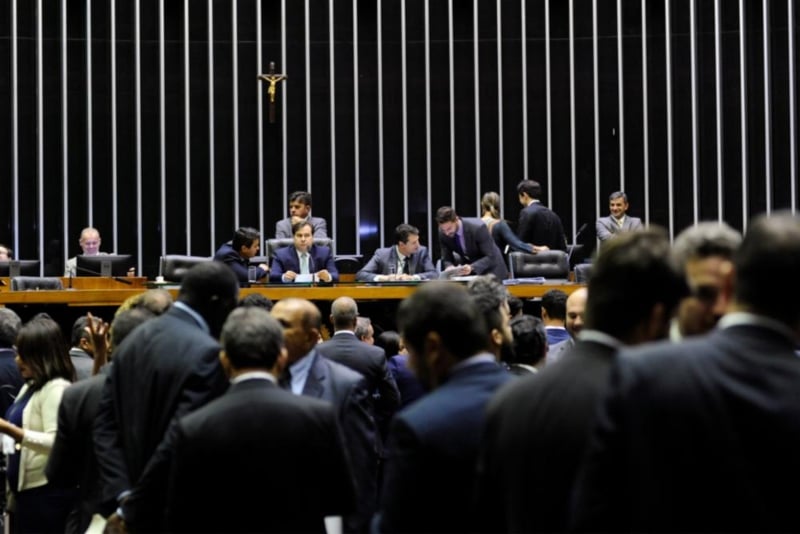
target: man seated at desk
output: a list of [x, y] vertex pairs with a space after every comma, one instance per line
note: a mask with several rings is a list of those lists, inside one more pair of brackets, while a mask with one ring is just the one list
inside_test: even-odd
[[339, 274], [335, 266], [332, 252], [329, 247], [313, 245], [312, 224], [306, 220], [294, 224], [292, 228], [293, 238], [293, 245], [282, 248], [276, 251], [270, 275], [270, 282], [277, 283], [294, 283], [299, 275], [314, 274], [314, 279], [325, 283], [338, 282]]
[[[86, 227], [81, 232], [79, 242], [83, 256], [90, 256], [104, 255], [108, 253], [100, 252], [101, 238], [99, 232], [96, 228], [90, 227]], [[64, 276], [66, 277], [79, 276], [82, 274], [77, 267], [77, 256], [67, 259]], [[127, 276], [135, 276], [135, 267], [128, 270]], [[82, 273], [85, 274], [100, 274], [98, 273]]]
[[395, 246], [377, 249], [369, 262], [356, 275], [356, 280], [369, 282], [426, 280], [437, 278], [438, 274], [430, 258], [427, 248], [420, 245], [419, 229], [406, 223], [397, 226], [395, 230]]
[[[215, 253], [214, 260], [223, 262], [231, 268], [236, 275], [240, 287], [249, 287], [248, 271], [250, 259], [258, 254], [260, 247], [260, 234], [256, 229], [249, 227], [243, 227], [236, 230], [232, 240], [222, 245]], [[269, 267], [265, 262], [255, 267], [255, 275], [253, 280], [258, 280], [265, 277], [269, 271]]]
[[311, 194], [304, 191], [294, 191], [289, 198], [289, 208], [290, 216], [277, 222], [275, 234], [275, 238], [288, 238], [292, 237], [292, 228], [297, 222], [306, 221], [312, 225], [313, 238], [327, 238], [327, 224], [324, 218], [310, 216], [312, 200]]

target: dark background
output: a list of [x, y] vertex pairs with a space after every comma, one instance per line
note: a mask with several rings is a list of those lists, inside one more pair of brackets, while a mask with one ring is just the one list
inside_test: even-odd
[[[629, 193], [632, 214], [677, 232], [698, 220], [715, 219], [744, 230], [749, 218], [768, 209], [795, 207], [796, 177], [791, 166], [789, 92], [789, 29], [796, 34], [797, 14], [789, 20], [787, 2], [767, 1], [768, 79], [765, 75], [762, 2], [745, 1], [745, 57], [739, 51], [741, 22], [737, 2], [720, 2], [722, 139], [717, 139], [714, 2], [696, 1], [696, 159], [693, 148], [690, 0], [669, 1], [669, 40], [665, 35], [668, 19], [662, 2], [646, 2], [646, 36], [643, 42], [642, 1], [622, 1], [622, 87], [619, 83], [617, 1], [574, 0], [571, 33], [569, 1], [335, 0], [309, 0], [307, 36], [305, 2], [261, 0], [262, 40], [257, 43], [257, 0], [188, 1], [190, 78], [184, 79], [184, 1], [164, 1], [164, 151], [161, 133], [159, 2], [150, 0], [140, 2], [141, 106], [136, 103], [136, 2], [116, 0], [116, 186], [113, 181], [110, 1], [44, 1], [41, 14], [34, 0], [0, 0], [0, 241], [17, 249], [16, 258], [42, 258], [53, 274], [60, 274], [64, 256], [79, 253], [78, 234], [89, 223], [101, 229], [104, 250], [136, 254], [142, 273], [155, 277], [161, 253], [208, 255], [240, 225], [259, 226], [264, 237], [272, 236], [275, 221], [285, 216], [287, 191], [311, 188], [315, 215], [327, 218], [338, 254], [368, 254], [391, 238], [394, 226], [406, 220], [420, 227], [424, 242], [439, 256], [431, 213], [440, 205], [453, 203], [462, 215], [476, 216], [480, 192], [497, 189], [503, 196], [506, 219], [517, 219], [516, 183], [525, 176], [543, 182], [546, 202], [561, 216], [570, 242], [579, 226], [605, 214], [608, 194], [622, 187]], [[267, 91], [254, 80], [271, 60], [290, 79], [279, 87], [278, 124], [268, 124], [266, 98], [262, 111], [263, 164], [259, 170], [258, 95]], [[545, 8], [549, 9], [551, 130], [548, 162]], [[37, 24], [41, 21], [42, 113], [37, 112]], [[238, 56], [238, 148], [234, 134], [234, 45]], [[213, 98], [209, 91], [208, 6], [213, 24]], [[12, 7], [16, 5], [18, 77], [12, 75]], [[18, 153], [14, 151], [12, 83], [18, 87]], [[593, 9], [597, 19], [597, 125], [595, 119]], [[668, 140], [667, 72], [671, 73], [671, 157]], [[574, 47], [574, 122], [571, 118], [570, 45]], [[741, 68], [745, 73], [745, 140], [743, 145]], [[185, 128], [185, 83], [190, 91], [189, 131]], [[717, 148], [721, 150], [722, 184], [718, 186]], [[91, 84], [87, 78], [87, 46], [91, 46]], [[623, 91], [624, 124], [620, 124], [619, 93]], [[66, 41], [62, 32], [62, 6], [66, 14]], [[523, 80], [527, 91], [527, 115], [523, 107]], [[402, 95], [404, 48], [406, 100]], [[262, 66], [257, 65], [257, 46], [261, 46]], [[61, 98], [65, 71], [67, 99]]]

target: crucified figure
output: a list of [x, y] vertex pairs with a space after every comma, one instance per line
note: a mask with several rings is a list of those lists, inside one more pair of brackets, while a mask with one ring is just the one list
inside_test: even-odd
[[275, 73], [275, 63], [270, 61], [268, 74], [259, 74], [258, 79], [269, 83], [268, 89], [269, 101], [269, 119], [270, 123], [275, 123], [275, 98], [277, 90], [277, 84], [287, 79], [287, 75]]

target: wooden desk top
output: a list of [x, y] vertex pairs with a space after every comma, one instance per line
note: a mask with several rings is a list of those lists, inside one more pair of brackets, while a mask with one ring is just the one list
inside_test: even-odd
[[[9, 291], [7, 286], [2, 286], [0, 293], [0, 305], [51, 304], [86, 307], [91, 306], [118, 306], [128, 298], [146, 290], [143, 277], [140, 285], [125, 286], [110, 279], [94, 278], [73, 278], [73, 289], [55, 290]], [[402, 300], [414, 292], [418, 286], [401, 285], [397, 286], [386, 285], [381, 286], [358, 284], [339, 284], [334, 286], [296, 287], [290, 286], [262, 286], [240, 290], [240, 297], [252, 293], [260, 293], [275, 301], [290, 297], [297, 297], [319, 301], [331, 301], [342, 296], [349, 296], [358, 301], [377, 300]], [[584, 285], [573, 283], [552, 283], [554, 284], [513, 285], [507, 286], [511, 294], [524, 299], [540, 297], [550, 289], [559, 289], [568, 294]], [[76, 280], [103, 280], [106, 287], [90, 287], [76, 288]], [[177, 296], [178, 286], [165, 286], [173, 295]], [[101, 281], [93, 283], [101, 286]]]

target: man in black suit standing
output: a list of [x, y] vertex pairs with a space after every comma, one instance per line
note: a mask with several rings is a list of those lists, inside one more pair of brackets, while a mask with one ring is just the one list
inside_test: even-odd
[[795, 353], [800, 330], [800, 219], [790, 214], [780, 213], [753, 220], [726, 274], [723, 290], [732, 302], [714, 331], [678, 344], [663, 343], [621, 353], [612, 372], [612, 377], [577, 487], [574, 510], [576, 526], [594, 531], [800, 532], [795, 488], [800, 470], [800, 395], [800, 361]]
[[346, 447], [349, 452], [357, 491], [357, 511], [344, 517], [344, 531], [349, 532], [365, 532], [375, 508], [377, 495], [376, 483], [379, 463], [376, 425], [371, 413], [371, 401], [367, 381], [362, 375], [323, 356], [317, 349], [322, 324], [320, 310], [310, 301], [296, 298], [278, 300], [270, 314], [284, 326], [285, 343], [288, 355], [286, 368], [281, 376], [280, 385], [296, 394], [325, 400], [333, 404], [343, 433]]
[[232, 384], [224, 395], [181, 419], [174, 428], [173, 455], [166, 509], [168, 531], [174, 532], [325, 532], [325, 516], [341, 516], [354, 510], [355, 491], [333, 405], [327, 402], [291, 393], [278, 387], [277, 380], [286, 361], [282, 326], [266, 311], [256, 307], [243, 307], [231, 313], [222, 330], [220, 361]]
[[355, 331], [358, 315], [358, 308], [355, 300], [349, 297], [340, 297], [332, 302], [330, 319], [334, 329], [334, 334], [330, 339], [318, 345], [317, 349], [320, 354], [357, 372], [365, 377], [374, 403], [374, 415], [379, 423], [383, 420], [387, 422], [400, 406], [400, 398], [396, 383], [388, 368], [385, 352], [382, 348], [364, 342], [356, 338]]
[[478, 508], [487, 513], [483, 527], [491, 532], [558, 532], [567, 529], [569, 501], [575, 475], [587, 444], [589, 433], [600, 398], [606, 387], [609, 369], [619, 347], [641, 343], [666, 336], [672, 311], [685, 290], [683, 278], [669, 260], [669, 241], [664, 230], [653, 228], [624, 234], [609, 242], [599, 255], [589, 284], [585, 326], [576, 343], [559, 361], [533, 376], [524, 378], [501, 391], [489, 404], [480, 466], [480, 500]]
[[205, 262], [191, 268], [184, 279], [176, 302], [164, 315], [145, 324], [133, 331], [115, 352], [114, 363], [107, 379], [94, 429], [94, 441], [103, 489], [103, 502], [120, 502], [117, 514], [108, 521], [113, 525], [123, 520], [136, 530], [155, 531], [162, 529], [166, 480], [170, 461], [169, 444], [164, 438], [168, 429], [177, 419], [222, 394], [228, 385], [219, 363], [219, 346], [216, 340], [226, 317], [237, 303], [239, 285], [233, 271], [221, 262]]
[[523, 242], [534, 244], [534, 252], [545, 250], [559, 250], [566, 251], [566, 242], [562, 222], [557, 214], [542, 204], [540, 199], [542, 192], [540, 184], [532, 180], [522, 180], [517, 187], [519, 201], [523, 208], [520, 213], [517, 234]]
[[508, 278], [508, 271], [501, 252], [491, 237], [485, 224], [478, 218], [460, 218], [453, 208], [448, 206], [438, 208], [436, 215], [436, 220], [439, 230], [439, 239], [443, 271], [450, 271], [455, 275], [480, 275], [492, 273], [500, 280]]

